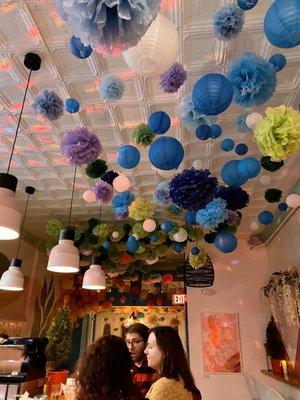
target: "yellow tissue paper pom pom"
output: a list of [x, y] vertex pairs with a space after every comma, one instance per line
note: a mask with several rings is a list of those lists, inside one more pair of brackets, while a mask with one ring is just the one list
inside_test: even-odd
[[146, 219], [151, 218], [154, 214], [154, 210], [152, 204], [147, 200], [143, 198], [138, 198], [134, 201], [133, 201], [129, 208], [129, 217], [137, 221], [145, 220]]
[[205, 263], [206, 262], [207, 254], [206, 250], [203, 248], [199, 251], [201, 252], [197, 255], [193, 255], [192, 253], [189, 253], [189, 257], [188, 259], [190, 264], [194, 269], [198, 269], [202, 267]]

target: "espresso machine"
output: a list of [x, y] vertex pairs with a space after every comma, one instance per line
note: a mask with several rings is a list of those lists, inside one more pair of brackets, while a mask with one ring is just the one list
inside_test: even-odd
[[0, 345], [0, 400], [16, 400], [17, 396], [27, 392], [32, 396], [43, 393], [43, 388], [46, 372], [46, 360], [45, 349], [48, 342], [48, 338], [10, 338], [3, 341]]

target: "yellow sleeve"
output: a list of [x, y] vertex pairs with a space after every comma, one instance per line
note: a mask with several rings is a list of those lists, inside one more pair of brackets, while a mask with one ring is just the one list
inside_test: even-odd
[[174, 396], [174, 391], [171, 387], [175, 385], [174, 384], [173, 380], [164, 377], [159, 379], [152, 385], [150, 389], [146, 395], [146, 399], [153, 400], [173, 400]]

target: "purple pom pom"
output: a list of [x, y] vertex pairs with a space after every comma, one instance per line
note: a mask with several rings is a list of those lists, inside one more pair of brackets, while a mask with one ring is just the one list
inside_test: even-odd
[[70, 164], [76, 166], [80, 166], [84, 164], [88, 164], [95, 161], [98, 157], [102, 149], [100, 142], [96, 135], [92, 134], [85, 128], [76, 128], [72, 130], [67, 132], [66, 132], [62, 140], [61, 145], [61, 151], [63, 155], [67, 158]]
[[102, 204], [106, 204], [110, 202], [113, 196], [113, 188], [110, 184], [106, 182], [101, 179], [93, 186], [93, 190], [97, 201]]
[[106, 182], [112, 186], [114, 179], [120, 175], [116, 172], [111, 170], [109, 171], [108, 171], [102, 175], [101, 180], [105, 181]]
[[227, 207], [228, 209], [233, 211], [247, 207], [250, 199], [249, 195], [245, 190], [240, 187], [236, 187], [236, 188], [229, 186], [228, 187], [220, 186], [217, 193], [216, 197], [220, 197], [221, 198], [227, 202]]
[[123, 221], [128, 219], [128, 211], [121, 211], [123, 212], [119, 212], [115, 213], [115, 216], [116, 220]]
[[34, 100], [33, 107], [35, 109], [36, 113], [41, 115], [45, 117], [51, 121], [55, 120], [59, 118], [63, 115], [64, 107], [63, 102], [57, 94], [53, 91], [45, 90], [37, 95]]
[[160, 85], [163, 91], [167, 93], [174, 93], [178, 91], [178, 90], [183, 84], [187, 78], [187, 73], [184, 69], [182, 65], [180, 63], [176, 62], [165, 72], [160, 76]]

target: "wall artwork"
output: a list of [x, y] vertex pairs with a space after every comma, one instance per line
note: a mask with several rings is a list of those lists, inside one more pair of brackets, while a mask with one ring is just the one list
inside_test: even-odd
[[240, 341], [238, 323], [238, 313], [224, 313], [206, 314], [201, 314], [202, 334], [203, 360], [203, 373], [242, 373]]

